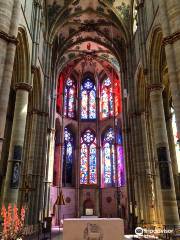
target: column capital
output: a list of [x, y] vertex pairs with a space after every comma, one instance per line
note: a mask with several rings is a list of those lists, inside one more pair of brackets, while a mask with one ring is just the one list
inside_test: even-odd
[[158, 84], [151, 84], [147, 86], [149, 87], [147, 87], [150, 92], [157, 91], [157, 90], [162, 91], [163, 91], [164, 87], [164, 85], [160, 83]]
[[17, 37], [10, 35], [7, 33], [1, 30], [0, 31], [0, 38], [7, 42], [7, 43], [11, 43], [17, 45], [18, 43]]
[[165, 46], [169, 44], [172, 44], [177, 41], [180, 40], [180, 31], [177, 31], [175, 32], [170, 35], [163, 38], [163, 45]]
[[15, 84], [15, 88], [16, 92], [18, 90], [24, 90], [30, 92], [32, 90], [32, 86], [29, 84], [24, 82], [20, 82]]

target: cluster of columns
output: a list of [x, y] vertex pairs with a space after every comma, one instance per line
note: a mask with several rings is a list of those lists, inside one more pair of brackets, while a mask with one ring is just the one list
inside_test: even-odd
[[0, 120], [0, 184], [2, 187], [2, 181], [4, 173], [2, 172], [3, 168], [3, 164], [1, 156], [2, 154], [2, 150], [4, 139], [6, 120], [7, 110], [8, 106], [9, 96], [13, 67], [14, 60], [17, 41], [18, 28], [20, 11], [20, 0], [11, 0], [3, 1], [5, 0], [0, 0], [0, 50], [1, 54], [0, 71], [0, 111], [1, 115]]
[[163, 87], [160, 85], [155, 84], [150, 86], [150, 95], [151, 107], [153, 127], [154, 131], [155, 149], [157, 152], [157, 174], [160, 179], [160, 187], [159, 191], [162, 195], [162, 210], [164, 217], [164, 224], [179, 224], [179, 217], [175, 190], [173, 174], [172, 168], [172, 164], [170, 156], [169, 146], [166, 125], [164, 110], [163, 101], [162, 95]]
[[[161, 85], [156, 84], [149, 86], [150, 94], [151, 112], [153, 132], [151, 134], [155, 143], [153, 147], [155, 151], [155, 159], [150, 153], [152, 149], [149, 149], [149, 141], [147, 141], [147, 129], [150, 116], [145, 113], [145, 105], [142, 112], [136, 111], [130, 114], [130, 118], [131, 132], [129, 133], [132, 137], [132, 143], [133, 143], [131, 151], [134, 169], [129, 170], [132, 172], [133, 184], [135, 192], [134, 213], [138, 220], [138, 224], [142, 222], [151, 224], [155, 223], [168, 224], [179, 224], [178, 206], [177, 205], [174, 178], [177, 174], [177, 164], [175, 164], [173, 159], [171, 160], [169, 149], [169, 141], [167, 133], [162, 94], [163, 89]], [[179, 51], [180, 33], [177, 28], [180, 19], [179, 15], [180, 3], [175, 0], [169, 1], [159, 0], [161, 20], [163, 31], [165, 47], [169, 73], [170, 83], [173, 101], [175, 108], [175, 113], [177, 122], [178, 134], [180, 129], [179, 127], [180, 99], [180, 74], [178, 66], [179, 62]], [[138, 26], [139, 40], [141, 47], [140, 53], [142, 62], [144, 69], [145, 82], [147, 82], [147, 74], [148, 76], [147, 65], [146, 40], [144, 36], [145, 32], [144, 25], [144, 1], [140, 1], [137, 7], [139, 24]], [[134, 89], [130, 84], [129, 89], [132, 98]], [[132, 104], [132, 109], [136, 109], [135, 105]], [[156, 82], [160, 82], [157, 78]]]
[[179, 28], [180, 18], [179, 11], [180, 13], [180, 2], [177, 0], [167, 1], [163, 0], [159, 0], [159, 9], [160, 13], [162, 30], [164, 39], [163, 38], [163, 42], [165, 46], [166, 57], [168, 69], [170, 84], [170, 85], [175, 112], [176, 117], [176, 121], [178, 132], [178, 136], [180, 139], [180, 66], [180, 32]]
[[15, 85], [16, 91], [16, 98], [14, 115], [13, 122], [11, 137], [9, 153], [6, 176], [5, 180], [3, 202], [8, 203], [17, 203], [19, 190], [19, 185], [21, 170], [21, 165], [23, 150], [24, 139], [26, 123], [28, 100], [29, 92], [32, 88], [31, 86], [25, 83], [19, 83]]

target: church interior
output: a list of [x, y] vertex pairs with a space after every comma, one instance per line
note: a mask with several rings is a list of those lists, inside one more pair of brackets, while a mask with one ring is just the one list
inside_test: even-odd
[[180, 0], [174, 0], [5, 0], [0, 0], [0, 205], [16, 204], [19, 209], [24, 205], [26, 210], [25, 223], [27, 232], [34, 234], [39, 232], [39, 222], [50, 221], [50, 226], [62, 228], [66, 219], [91, 219], [92, 217], [100, 219], [123, 219], [124, 233], [131, 234], [138, 227], [180, 226], [180, 98]]

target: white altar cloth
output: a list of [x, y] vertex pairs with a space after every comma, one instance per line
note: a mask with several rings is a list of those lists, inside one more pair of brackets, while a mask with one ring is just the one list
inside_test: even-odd
[[65, 219], [64, 221], [63, 234], [63, 240], [123, 240], [124, 238], [124, 224], [122, 219], [116, 218], [77, 218], [73, 219]]

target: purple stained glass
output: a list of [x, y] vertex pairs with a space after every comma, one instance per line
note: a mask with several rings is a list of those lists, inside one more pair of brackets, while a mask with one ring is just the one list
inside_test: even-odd
[[124, 186], [125, 184], [125, 173], [124, 158], [123, 147], [124, 146], [120, 145], [117, 147], [118, 159], [118, 185], [120, 186]]
[[67, 112], [67, 108], [68, 96], [68, 92], [67, 88], [65, 88], [64, 97], [64, 116], [66, 116]]

